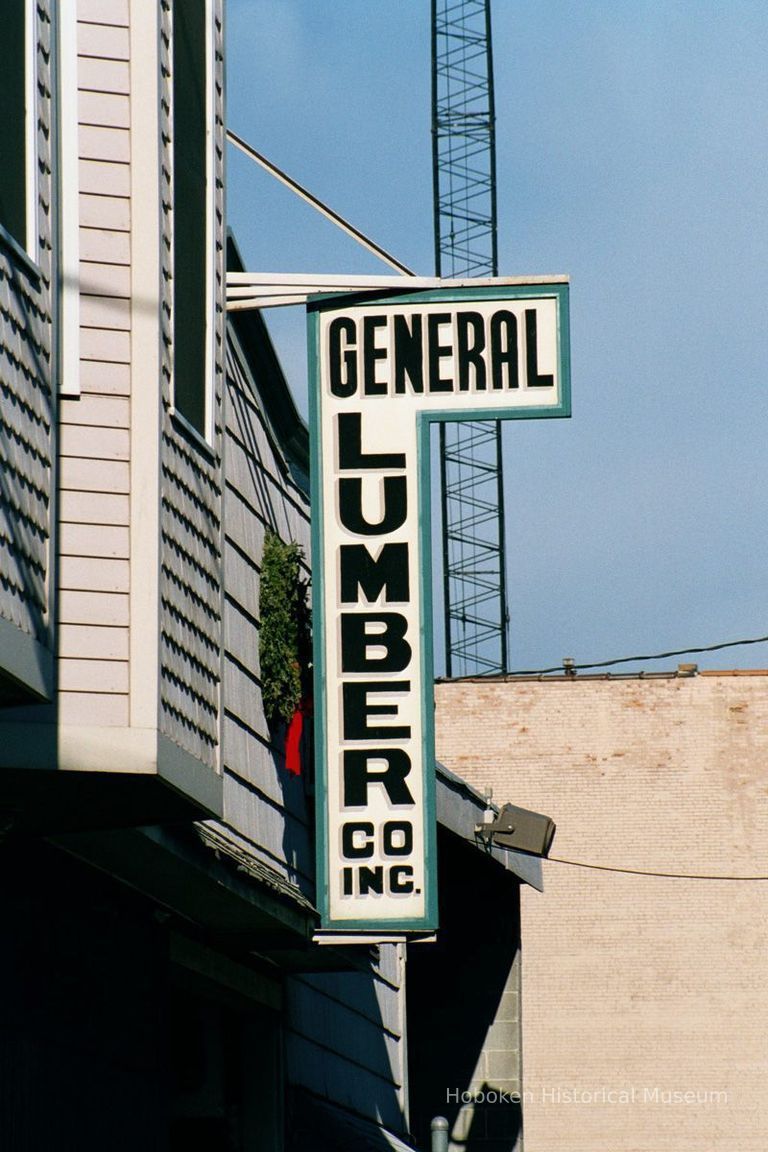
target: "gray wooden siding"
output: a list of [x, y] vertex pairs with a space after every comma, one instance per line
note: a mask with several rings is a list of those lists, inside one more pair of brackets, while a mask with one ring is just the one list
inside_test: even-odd
[[51, 27], [49, 2], [38, 2], [35, 8], [37, 19], [37, 165], [38, 187], [36, 260], [41, 274], [39, 278], [11, 246], [0, 239], [0, 617], [49, 650], [52, 646], [49, 580], [51, 537], [51, 475], [53, 452], [52, 375], [52, 235], [53, 227], [52, 168]]
[[80, 311], [78, 397], [60, 401], [60, 636], [59, 659], [60, 716], [62, 724], [123, 725], [128, 724], [130, 381], [130, 106], [128, 5], [120, 0], [78, 0], [79, 215]]
[[404, 974], [400, 956], [401, 945], [386, 944], [379, 947], [379, 959], [368, 972], [293, 977], [286, 983], [287, 1069], [289, 1080], [396, 1132], [405, 1131], [406, 1091], [405, 1081], [407, 1065], [403, 1024]]
[[284, 762], [284, 732], [270, 733], [262, 707], [259, 656], [259, 576], [265, 531], [271, 528], [284, 540], [300, 543], [304, 554], [304, 575], [309, 577], [309, 510], [306, 495], [295, 485], [267, 424], [257, 389], [270, 386], [268, 381], [253, 381], [233, 332], [229, 338], [224, 414], [224, 646], [222, 757], [224, 772], [224, 820], [252, 840], [254, 851], [312, 898], [314, 894], [314, 857], [306, 800], [307, 778], [288, 774]]
[[184, 431], [172, 412], [172, 233], [171, 6], [167, 0], [161, 4], [161, 198], [163, 206], [162, 276], [165, 287], [161, 322], [162, 344], [161, 380], [163, 404], [161, 448], [160, 539], [160, 729], [163, 734], [209, 766], [218, 767], [221, 654], [221, 565], [220, 414], [223, 371], [223, 152], [224, 148], [222, 15], [219, 1], [214, 5], [215, 208], [214, 435], [210, 452]]

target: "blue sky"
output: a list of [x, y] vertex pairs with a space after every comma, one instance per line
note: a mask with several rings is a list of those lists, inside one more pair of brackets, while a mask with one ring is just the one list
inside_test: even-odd
[[[504, 432], [512, 669], [545, 667], [571, 655], [580, 663], [767, 635], [768, 509], [766, 500], [768, 231], [768, 9], [762, 0], [589, 0], [494, 0], [493, 15], [496, 96], [500, 274], [568, 273], [571, 278], [573, 414], [571, 421], [513, 422]], [[429, 0], [227, 0], [229, 125], [418, 273], [433, 273]], [[249, 268], [253, 270], [384, 273], [389, 270], [231, 148], [228, 153], [228, 214]], [[267, 315], [289, 383], [306, 412], [303, 314], [291, 309]], [[702, 668], [768, 667], [768, 644], [694, 657]], [[651, 670], [675, 668], [674, 659], [639, 666]]]

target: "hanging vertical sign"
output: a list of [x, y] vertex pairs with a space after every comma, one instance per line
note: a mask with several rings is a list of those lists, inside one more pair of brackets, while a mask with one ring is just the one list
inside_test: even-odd
[[565, 277], [542, 281], [478, 281], [469, 286], [389, 295], [373, 294], [314, 298], [309, 305], [316, 740], [317, 790], [318, 897], [324, 927], [340, 930], [424, 930], [436, 927], [436, 885], [429, 469], [429, 425], [434, 421], [569, 416], [568, 289]]

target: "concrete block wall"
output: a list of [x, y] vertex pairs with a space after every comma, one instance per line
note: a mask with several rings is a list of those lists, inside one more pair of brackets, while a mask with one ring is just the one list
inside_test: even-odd
[[[763, 1152], [768, 1125], [768, 1099], [764, 1090], [768, 1060], [768, 882], [688, 879], [595, 870], [551, 861], [544, 864], [544, 894], [525, 888], [522, 897], [523, 1116], [526, 1152]], [[455, 682], [436, 685], [437, 757], [477, 787], [493, 786], [496, 803], [510, 802], [551, 815], [559, 825], [551, 856], [611, 868], [721, 876], [768, 876], [768, 674], [702, 674], [689, 678]]]
[[517, 951], [494, 1018], [489, 1028], [470, 1083], [462, 1096], [461, 1106], [450, 1130], [449, 1152], [462, 1152], [469, 1147], [480, 1152], [522, 1152], [523, 1147], [520, 1129], [520, 1104], [522, 1092], [520, 996], [521, 953]]

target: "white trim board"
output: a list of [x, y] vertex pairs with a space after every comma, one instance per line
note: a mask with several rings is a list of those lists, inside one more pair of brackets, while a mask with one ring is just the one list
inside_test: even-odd
[[227, 309], [232, 311], [292, 305], [304, 305], [311, 295], [361, 291], [414, 291], [471, 287], [488, 287], [569, 283], [569, 276], [562, 275], [458, 279], [397, 275], [370, 276], [366, 275], [228, 272], [226, 281]]

